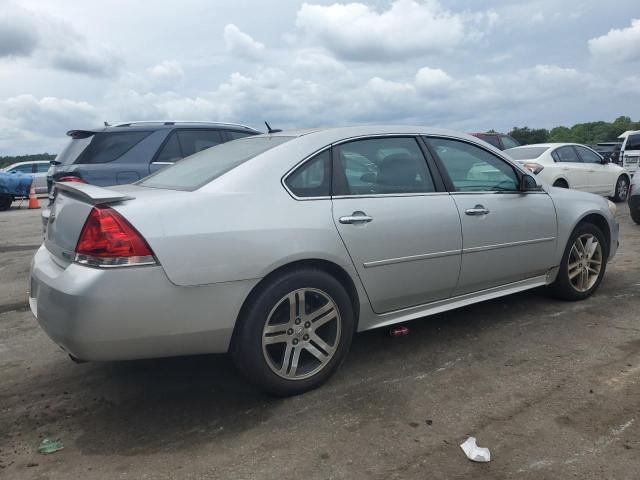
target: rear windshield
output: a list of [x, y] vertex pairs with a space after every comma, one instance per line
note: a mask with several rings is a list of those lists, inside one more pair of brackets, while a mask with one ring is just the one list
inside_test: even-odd
[[516, 160], [527, 160], [537, 158], [550, 148], [548, 147], [519, 147], [505, 150], [505, 152], [512, 158]]
[[72, 139], [55, 160], [62, 165], [108, 163], [118, 159], [146, 137], [152, 133], [149, 131], [128, 131], [126, 132], [103, 132], [95, 133], [87, 132], [87, 134]]
[[625, 146], [625, 150], [640, 150], [640, 134], [633, 134], [635, 135], [630, 135], [627, 140], [627, 142]]
[[222, 144], [197, 153], [180, 161], [173, 165], [161, 170], [139, 182], [138, 185], [155, 188], [162, 188], [178, 190], [194, 190], [210, 182], [243, 163], [268, 150], [289, 140], [294, 137], [278, 137], [249, 137]]

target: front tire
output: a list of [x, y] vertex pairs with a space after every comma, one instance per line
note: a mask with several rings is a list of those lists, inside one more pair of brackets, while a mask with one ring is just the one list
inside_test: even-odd
[[561, 179], [559, 179], [554, 182], [553, 187], [562, 188], [568, 189], [569, 188], [568, 184], [565, 180]]
[[586, 299], [593, 294], [598, 287], [605, 273], [608, 255], [608, 249], [604, 235], [598, 227], [590, 223], [582, 223], [577, 226], [570, 237], [560, 264], [557, 278], [549, 287], [550, 293], [558, 298], [571, 301]]
[[627, 176], [621, 175], [618, 179], [616, 183], [615, 192], [614, 196], [612, 200], [617, 203], [623, 202], [627, 199], [629, 191], [629, 186], [630, 182]]
[[234, 335], [232, 354], [235, 364], [251, 383], [276, 396], [287, 396], [299, 394], [318, 387], [332, 375], [346, 357], [353, 335], [355, 323], [352, 303], [344, 287], [331, 275], [321, 270], [310, 268], [298, 268], [279, 275], [257, 290], [248, 301], [238, 320], [238, 328]]
[[640, 196], [634, 195], [629, 198], [629, 205], [630, 213], [631, 217], [635, 223], [640, 225]]

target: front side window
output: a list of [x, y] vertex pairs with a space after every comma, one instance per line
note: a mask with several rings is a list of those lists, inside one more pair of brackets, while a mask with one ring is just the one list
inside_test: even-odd
[[177, 133], [183, 156], [187, 157], [201, 151], [219, 144], [222, 143], [222, 140], [220, 132], [216, 130], [179, 130]]
[[568, 162], [579, 163], [580, 161], [574, 150], [571, 146], [564, 146], [566, 147], [561, 147], [555, 150], [552, 154], [553, 158], [558, 162]]
[[583, 162], [588, 163], [594, 163], [598, 164], [602, 162], [602, 158], [595, 152], [589, 149], [584, 147], [576, 146], [575, 148], [577, 149], [581, 158]]
[[491, 191], [518, 191], [518, 177], [513, 167], [505, 161], [481, 148], [471, 144], [457, 140], [437, 138], [428, 138], [427, 141], [435, 151], [453, 184], [454, 190], [460, 192]]
[[625, 146], [625, 150], [640, 150], [640, 134], [633, 134], [635, 135], [630, 135], [627, 140], [627, 142]]
[[39, 163], [37, 164], [36, 165], [36, 172], [39, 173], [46, 173], [48, 170], [50, 166], [50, 164], [48, 163]]
[[415, 138], [403, 137], [386, 137], [352, 141], [335, 147], [337, 165], [335, 195], [358, 195], [428, 193], [436, 190], [424, 156]]
[[499, 140], [497, 136], [496, 135], [484, 134], [478, 134], [477, 137], [486, 142], [499, 149], [501, 148]]
[[302, 165], [286, 178], [285, 183], [292, 193], [298, 197], [318, 197], [329, 196], [331, 192], [331, 150], [327, 149], [306, 162]]
[[183, 157], [180, 148], [176, 132], [173, 132], [167, 141], [162, 148], [160, 152], [154, 162], [173, 163], [179, 160]]
[[33, 172], [33, 165], [31, 164], [24, 164], [15, 167], [11, 169], [12, 173], [14, 171], [22, 173], [29, 173], [29, 174]]

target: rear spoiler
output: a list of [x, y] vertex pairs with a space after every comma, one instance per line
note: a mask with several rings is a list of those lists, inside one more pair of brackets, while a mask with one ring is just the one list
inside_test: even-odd
[[83, 201], [94, 205], [101, 204], [113, 203], [127, 200], [131, 200], [135, 198], [109, 189], [93, 185], [74, 182], [56, 182], [55, 187], [72, 195], [78, 197]]

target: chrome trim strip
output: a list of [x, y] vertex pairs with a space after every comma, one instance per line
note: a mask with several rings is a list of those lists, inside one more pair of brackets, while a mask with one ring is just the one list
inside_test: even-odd
[[455, 250], [445, 251], [402, 257], [389, 259], [376, 261], [368, 262], [363, 263], [364, 268], [370, 268], [380, 266], [413, 261], [456, 255], [461, 253], [460, 249]]
[[544, 237], [546, 238], [541, 238], [529, 240], [518, 241], [499, 244], [488, 245], [476, 247], [464, 248], [462, 253], [472, 253], [490, 250], [511, 247], [545, 242], [552, 241], [556, 239], [556, 237]]
[[422, 193], [401, 193], [379, 194], [369, 194], [347, 195], [337, 195], [330, 198], [335, 199], [347, 199], [368, 198], [391, 197], [407, 197], [430, 196], [441, 196], [450, 195], [449, 192], [426, 192]]

